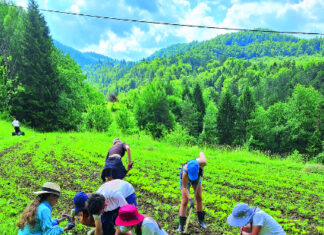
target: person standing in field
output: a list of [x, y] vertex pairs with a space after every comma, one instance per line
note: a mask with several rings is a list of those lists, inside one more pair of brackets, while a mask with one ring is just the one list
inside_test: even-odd
[[[115, 179], [123, 179], [126, 175], [128, 171], [132, 169], [133, 163], [131, 159], [131, 153], [130, 148], [127, 144], [122, 142], [119, 138], [115, 138], [113, 141], [113, 145], [109, 150], [106, 159], [104, 168], [102, 172], [101, 177], [104, 183], [106, 179], [110, 180]], [[121, 159], [125, 154], [125, 152], [127, 152], [128, 158], [128, 170], [126, 170], [123, 164]]]
[[63, 228], [59, 227], [58, 224], [62, 221], [66, 219], [68, 215], [64, 214], [62, 216], [60, 219], [52, 219], [51, 216], [52, 209], [57, 203], [58, 199], [60, 195], [60, 187], [56, 184], [51, 182], [47, 182], [42, 186], [41, 191], [34, 192], [37, 196], [35, 200], [31, 204], [23, 213], [19, 220], [17, 224], [19, 230], [18, 235], [36, 234], [34, 235], [48, 234], [59, 235], [64, 233], [64, 231], [72, 229], [74, 227], [74, 223], [70, 222]]
[[18, 134], [20, 131], [20, 122], [16, 119], [14, 119], [12, 123], [12, 125], [14, 128], [16, 133]]
[[95, 226], [95, 229], [91, 231], [97, 235], [104, 234], [115, 234], [115, 220], [118, 214], [119, 208], [125, 205], [130, 204], [136, 206], [137, 204], [134, 188], [129, 182], [123, 180], [117, 179], [106, 182], [101, 185], [99, 189], [93, 194], [87, 194], [84, 192], [78, 192], [75, 196], [73, 200], [75, 207], [74, 209], [75, 215], [80, 215], [81, 217], [80, 222], [85, 225], [90, 226]]
[[232, 213], [227, 217], [227, 222], [230, 226], [239, 227], [241, 231], [241, 235], [284, 235], [286, 234], [281, 225], [274, 220], [273, 217], [261, 210], [257, 207], [250, 207], [244, 203], [238, 203], [233, 209]]
[[180, 171], [180, 179], [181, 199], [181, 203], [179, 211], [179, 224], [178, 231], [181, 232], [184, 230], [184, 226], [186, 221], [186, 211], [189, 200], [190, 202], [190, 207], [193, 207], [193, 202], [190, 198], [189, 190], [191, 185], [193, 188], [195, 193], [195, 197], [197, 205], [196, 209], [198, 218], [198, 221], [201, 228], [206, 229], [206, 226], [204, 222], [205, 212], [203, 211], [202, 198], [202, 183], [203, 169], [206, 165], [206, 158], [203, 152], [200, 151], [199, 158], [193, 159], [183, 164]]
[[115, 234], [116, 235], [132, 235], [130, 234], [137, 235], [167, 235], [167, 232], [161, 228], [159, 224], [151, 217], [144, 215], [140, 214], [135, 206], [131, 205], [128, 205], [121, 207], [119, 211], [118, 216], [115, 221], [116, 225], [120, 226], [117, 230]]

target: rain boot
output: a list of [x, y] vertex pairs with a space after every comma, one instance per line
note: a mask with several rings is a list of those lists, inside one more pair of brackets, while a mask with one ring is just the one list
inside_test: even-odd
[[183, 232], [187, 217], [179, 216], [179, 226], [177, 230], [179, 232]]
[[201, 211], [202, 212], [197, 212], [198, 220], [199, 224], [201, 228], [206, 229], [207, 227], [204, 222], [205, 212]]

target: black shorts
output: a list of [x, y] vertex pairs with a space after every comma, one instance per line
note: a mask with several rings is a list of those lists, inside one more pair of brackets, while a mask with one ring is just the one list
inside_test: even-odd
[[115, 233], [115, 221], [118, 215], [119, 208], [116, 209], [112, 211], [104, 212], [101, 216], [102, 227], [103, 231], [103, 235], [114, 235]]
[[107, 177], [111, 177], [114, 179], [123, 179], [126, 175], [127, 172], [122, 162], [120, 157], [108, 157], [105, 163], [105, 165], [101, 175], [102, 180], [105, 181], [106, 176]]

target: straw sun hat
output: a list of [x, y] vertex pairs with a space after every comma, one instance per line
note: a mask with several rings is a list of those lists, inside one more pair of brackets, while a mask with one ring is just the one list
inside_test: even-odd
[[45, 194], [49, 193], [54, 194], [58, 196], [60, 196], [60, 187], [56, 184], [51, 182], [47, 182], [45, 183], [44, 183], [41, 189], [41, 191], [34, 192], [34, 194], [38, 195]]

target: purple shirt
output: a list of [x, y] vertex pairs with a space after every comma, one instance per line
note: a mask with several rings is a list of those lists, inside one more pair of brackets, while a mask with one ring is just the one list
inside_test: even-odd
[[126, 143], [122, 143], [120, 142], [118, 143], [117, 143], [110, 148], [108, 152], [107, 159], [110, 156], [114, 154], [117, 154], [121, 156], [122, 158], [125, 155], [126, 149], [127, 144]]

